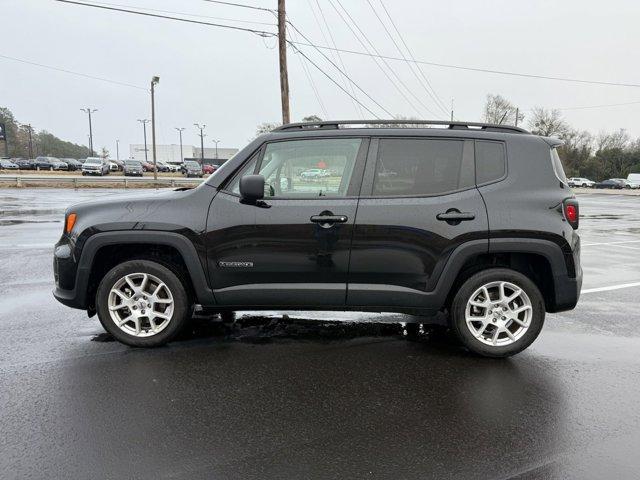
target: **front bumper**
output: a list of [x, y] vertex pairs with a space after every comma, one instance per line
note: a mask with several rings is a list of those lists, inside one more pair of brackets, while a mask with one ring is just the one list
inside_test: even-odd
[[82, 309], [86, 309], [85, 296], [86, 292], [77, 290], [77, 285], [76, 278], [80, 271], [77, 263], [72, 252], [72, 246], [64, 236], [55, 246], [53, 260], [53, 267], [55, 283], [55, 288], [52, 295], [61, 303], [72, 308]]

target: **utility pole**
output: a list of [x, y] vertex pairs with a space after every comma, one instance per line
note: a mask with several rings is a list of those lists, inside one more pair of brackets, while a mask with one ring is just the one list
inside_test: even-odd
[[152, 151], [153, 155], [154, 175], [154, 180], [157, 180], [157, 170], [156, 147], [155, 124], [155, 110], [154, 91], [155, 87], [159, 82], [159, 76], [153, 76], [151, 82], [151, 101], [152, 123]]
[[93, 147], [92, 123], [92, 119], [91, 114], [97, 111], [97, 109], [92, 109], [88, 107], [86, 108], [81, 108], [80, 110], [88, 114], [89, 128], [89, 147], [91, 152], [91, 156], [95, 155]]
[[452, 97], [451, 102], [451, 122], [455, 121], [454, 120], [454, 100]]
[[116, 139], [116, 145], [117, 159], [119, 162], [119, 141], [120, 140]]
[[28, 145], [29, 153], [29, 159], [33, 159], [33, 151], [32, 132], [33, 128], [29, 123], [26, 127], [28, 131], [29, 137]]
[[215, 158], [218, 159], [218, 146], [219, 140], [212, 140], [215, 144]]
[[284, 125], [290, 123], [289, 93], [289, 89], [287, 65], [286, 44], [286, 15], [285, 0], [278, 0], [278, 29], [279, 51], [280, 83], [281, 96], [282, 114], [282, 119]]
[[520, 108], [516, 108], [515, 124], [516, 128], [518, 125], [519, 109]]
[[203, 129], [207, 126], [203, 124], [201, 127], [199, 124], [195, 123], [194, 126], [200, 130], [199, 137], [200, 135], [201, 145], [201, 165], [205, 164], [204, 163], [204, 145], [203, 138], [207, 135], [203, 133]]
[[143, 124], [144, 138], [144, 147], [145, 159], [145, 163], [148, 163], [147, 150], [147, 143], [146, 128], [146, 124], [150, 121], [147, 119], [138, 119], [139, 122]]
[[183, 149], [182, 132], [186, 129], [183, 127], [173, 127], [179, 132], [180, 150], [180, 162], [183, 163], [184, 161], [183, 153]]

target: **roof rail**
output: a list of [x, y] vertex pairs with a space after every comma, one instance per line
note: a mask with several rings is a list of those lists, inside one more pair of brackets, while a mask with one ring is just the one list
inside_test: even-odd
[[296, 130], [317, 129], [340, 129], [342, 126], [353, 125], [357, 126], [362, 125], [368, 128], [394, 128], [397, 126], [405, 125], [417, 128], [433, 126], [447, 127], [448, 129], [463, 130], [478, 130], [492, 132], [530, 134], [530, 132], [519, 127], [504, 125], [499, 125], [486, 123], [451, 121], [423, 120], [401, 120], [394, 119], [390, 120], [345, 120], [293, 123], [282, 125], [271, 131], [276, 132]]

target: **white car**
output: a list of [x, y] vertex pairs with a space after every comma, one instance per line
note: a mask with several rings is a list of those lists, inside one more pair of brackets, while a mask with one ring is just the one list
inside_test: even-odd
[[628, 183], [632, 185], [632, 188], [640, 188], [640, 173], [630, 173], [626, 179]]
[[568, 182], [569, 186], [574, 187], [592, 188], [595, 184], [596, 182], [593, 181], [586, 178], [580, 177], [573, 177], [568, 179]]

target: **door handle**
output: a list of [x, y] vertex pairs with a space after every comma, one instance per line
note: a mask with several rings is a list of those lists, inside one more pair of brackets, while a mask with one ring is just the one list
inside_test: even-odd
[[454, 208], [448, 210], [444, 213], [440, 213], [436, 215], [436, 218], [441, 221], [445, 221], [451, 225], [458, 225], [460, 222], [474, 220], [475, 218], [475, 214], [468, 212], [461, 212]]
[[331, 226], [336, 223], [344, 223], [348, 221], [348, 217], [343, 215], [315, 215], [310, 217], [310, 222], [316, 223], [323, 227], [327, 228]]
[[345, 223], [348, 219], [348, 217], [343, 215], [315, 215], [310, 218], [311, 222], [316, 223]]

